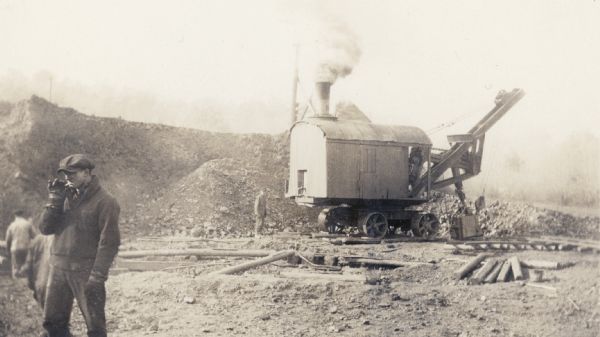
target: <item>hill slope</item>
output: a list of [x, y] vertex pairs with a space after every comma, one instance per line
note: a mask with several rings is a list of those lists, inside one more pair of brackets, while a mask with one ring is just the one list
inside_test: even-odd
[[[257, 172], [267, 172], [265, 178], [256, 182], [255, 188], [269, 188], [273, 197], [281, 197], [287, 159], [285, 135], [274, 136], [252, 134], [248, 135], [216, 133], [206, 131], [127, 121], [119, 119], [88, 116], [69, 108], [59, 107], [33, 95], [31, 99], [14, 104], [3, 104], [0, 108], [0, 227], [2, 234], [10, 219], [10, 214], [16, 208], [26, 208], [34, 214], [40, 210], [46, 197], [45, 182], [54, 175], [60, 159], [72, 153], [86, 153], [92, 157], [96, 164], [95, 174], [99, 176], [104, 186], [117, 197], [122, 207], [122, 222], [125, 231], [145, 231], [148, 216], [145, 212], [165, 193], [169, 192], [172, 185], [195, 171], [204, 163], [214, 159], [233, 158], [243, 166], [253, 167]], [[245, 189], [245, 195], [249, 200], [256, 191]], [[293, 203], [287, 202], [288, 207], [296, 207]]]

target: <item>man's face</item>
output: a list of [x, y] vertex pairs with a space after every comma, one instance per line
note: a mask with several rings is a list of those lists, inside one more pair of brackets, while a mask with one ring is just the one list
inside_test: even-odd
[[63, 171], [66, 178], [66, 180], [76, 188], [80, 188], [80, 187], [88, 182], [89, 182], [90, 175], [89, 170], [86, 169], [82, 170], [77, 169], [76, 171], [72, 172]]

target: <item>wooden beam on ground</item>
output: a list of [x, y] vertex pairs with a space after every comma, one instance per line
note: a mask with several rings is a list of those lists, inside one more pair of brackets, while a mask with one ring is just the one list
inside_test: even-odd
[[391, 237], [389, 238], [385, 238], [380, 241], [383, 243], [390, 243], [409, 242], [444, 242], [444, 240], [438, 239], [430, 239], [422, 237]]
[[251, 261], [238, 265], [225, 268], [212, 273], [213, 274], [233, 274], [241, 272], [263, 265], [282, 259], [286, 259], [290, 256], [295, 255], [295, 250], [288, 250], [286, 251], [281, 251], [259, 259]]
[[183, 237], [142, 237], [135, 239], [135, 241], [146, 242], [188, 242], [209, 241], [205, 238]]
[[534, 269], [543, 269], [556, 270], [564, 268], [573, 265], [573, 263], [561, 263], [554, 261], [529, 260], [524, 260], [520, 262], [523, 267]]
[[454, 277], [459, 280], [463, 278], [478, 266], [484, 259], [490, 255], [486, 253], [480, 253], [473, 259], [456, 271], [454, 273]]
[[510, 263], [507, 259], [503, 264], [501, 269], [497, 277], [496, 281], [499, 282], [506, 282], [510, 279], [511, 271], [511, 265]]
[[470, 284], [481, 284], [494, 268], [498, 262], [498, 260], [496, 259], [491, 259], [487, 261], [483, 267], [479, 269], [476, 273], [469, 281]]
[[339, 274], [317, 273], [312, 273], [290, 272], [282, 272], [278, 275], [287, 278], [312, 279], [320, 279], [332, 281], [340, 281], [361, 282], [365, 282], [366, 279], [364, 275], [349, 275]]
[[405, 261], [386, 259], [378, 259], [358, 257], [340, 257], [339, 263], [344, 265], [349, 264], [354, 264], [352, 263], [358, 264], [374, 266], [399, 267], [413, 266], [422, 265], [431, 265], [425, 262]]
[[527, 286], [538, 288], [554, 291], [557, 291], [557, 288], [548, 286], [540, 285], [541, 284], [530, 283], [528, 282], [524, 284]]
[[446, 240], [447, 243], [452, 244], [514, 244], [527, 243], [526, 241], [510, 240], [472, 240], [474, 241], [466, 240]]
[[[364, 283], [366, 279], [365, 275], [359, 274], [350, 274], [350, 275], [338, 273], [309, 272], [301, 271], [283, 271], [277, 274], [249, 274], [242, 276], [245, 278], [261, 281], [272, 279], [284, 278], [295, 279], [301, 279], [307, 281], [333, 282], [357, 282]], [[229, 275], [222, 275], [219, 274], [215, 275], [210, 275], [210, 277], [232, 277]]]
[[495, 283], [498, 276], [500, 272], [505, 260], [501, 259], [497, 261], [497, 262], [493, 269], [486, 277], [483, 281], [485, 283]]
[[147, 261], [131, 259], [127, 259], [117, 258], [116, 265], [119, 268], [126, 268], [133, 271], [155, 271], [162, 270], [166, 268], [176, 266], [180, 266], [193, 265], [194, 263], [187, 262], [173, 261]]
[[331, 243], [335, 245], [339, 245], [358, 244], [379, 244], [381, 243], [381, 239], [369, 238], [344, 238], [342, 239], [334, 240], [330, 240]]
[[250, 250], [228, 249], [172, 249], [170, 250], [150, 250], [128, 251], [123, 251], [119, 252], [118, 257], [123, 258], [135, 258], [153, 256], [203, 256], [234, 257], [263, 257], [274, 253], [274, 251], [262, 250]]
[[507, 259], [510, 263], [512, 272], [515, 280], [522, 280], [523, 278], [523, 274], [521, 268], [520, 262], [516, 256], [514, 256]]

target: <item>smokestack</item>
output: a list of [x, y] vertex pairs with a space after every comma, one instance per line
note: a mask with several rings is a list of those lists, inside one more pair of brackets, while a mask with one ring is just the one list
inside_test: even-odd
[[329, 108], [330, 92], [331, 82], [316, 82], [317, 104], [317, 117], [332, 117], [329, 113]]
[[320, 67], [317, 73], [315, 86], [316, 92], [316, 117], [334, 117], [329, 113], [330, 97], [330, 89], [332, 85], [335, 80], [335, 75], [326, 67]]

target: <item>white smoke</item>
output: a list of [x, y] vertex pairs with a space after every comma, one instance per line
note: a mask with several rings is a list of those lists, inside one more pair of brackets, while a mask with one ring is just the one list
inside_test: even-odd
[[338, 22], [330, 22], [322, 27], [319, 40], [317, 42], [318, 63], [317, 68], [317, 79], [333, 83], [339, 78], [344, 77], [350, 74], [358, 63], [362, 53], [359, 45], [358, 38], [354, 32], [345, 24]]

